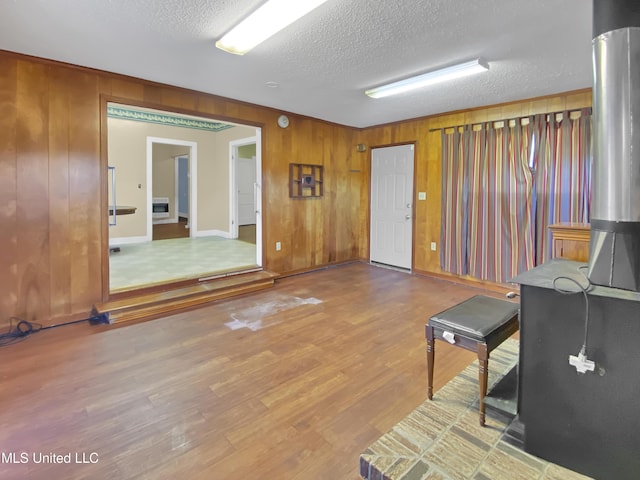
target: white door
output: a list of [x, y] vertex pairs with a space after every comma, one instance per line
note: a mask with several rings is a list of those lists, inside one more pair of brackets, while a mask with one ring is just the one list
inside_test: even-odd
[[376, 148], [372, 149], [371, 184], [371, 200], [370, 261], [411, 270], [412, 260], [413, 198], [414, 145], [401, 145], [392, 147]]
[[176, 158], [177, 166], [177, 189], [176, 187], [177, 195], [177, 207], [178, 217], [189, 218], [189, 174], [188, 169], [189, 161], [188, 157], [185, 156]]
[[237, 177], [238, 199], [238, 225], [256, 225], [255, 185], [256, 179], [256, 162], [255, 158], [238, 158], [236, 171]]

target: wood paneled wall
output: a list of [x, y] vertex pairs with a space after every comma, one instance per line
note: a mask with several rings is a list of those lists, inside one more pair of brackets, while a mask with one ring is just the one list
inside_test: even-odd
[[[542, 113], [557, 112], [591, 106], [591, 89], [565, 94], [489, 107], [428, 117], [368, 128], [364, 130], [361, 141], [368, 146], [369, 158], [372, 147], [412, 142], [416, 144], [415, 192], [414, 255], [414, 272], [450, 276], [441, 271], [439, 264], [441, 213], [441, 167], [442, 155], [441, 130], [431, 131], [445, 127], [517, 118]], [[362, 257], [368, 258], [368, 236], [364, 234], [361, 238]], [[426, 201], [417, 201], [417, 195], [419, 191], [426, 192]], [[438, 249], [432, 252], [430, 246], [431, 242], [436, 242]], [[367, 169], [367, 178], [369, 178], [369, 160], [363, 164]], [[463, 280], [475, 282], [471, 277]]]
[[[280, 111], [201, 93], [141, 80], [0, 51], [0, 277], [0, 326], [13, 316], [46, 324], [86, 317], [95, 303], [105, 300], [105, 269], [108, 262], [108, 230], [106, 226], [106, 187], [102, 184], [106, 174], [101, 156], [105, 136], [101, 129], [105, 101], [109, 98], [258, 126], [262, 128], [263, 148], [264, 264], [267, 269], [280, 273], [294, 272], [359, 258], [368, 205], [366, 171], [352, 172], [356, 144], [361, 133], [356, 129], [291, 114], [289, 128], [280, 130], [276, 122]], [[325, 196], [317, 199], [290, 199], [288, 195], [289, 162], [325, 165]], [[282, 242], [282, 251], [275, 251], [276, 241]]]
[[[0, 326], [13, 316], [48, 324], [87, 316], [94, 303], [104, 301], [109, 234], [106, 224], [106, 189], [104, 165], [104, 106], [107, 98], [262, 127], [263, 153], [264, 267], [285, 274], [356, 259], [369, 259], [369, 203], [370, 159], [371, 147], [416, 142], [415, 192], [427, 191], [427, 201], [416, 201], [414, 270], [420, 273], [440, 274], [438, 251], [432, 252], [428, 246], [440, 237], [441, 153], [440, 132], [429, 129], [591, 106], [591, 93], [587, 91], [481, 109], [412, 120], [360, 130], [292, 114], [289, 129], [279, 129], [276, 122], [280, 111], [201, 93], [141, 80], [0, 51]], [[325, 165], [325, 193], [323, 198], [290, 199], [288, 195], [289, 162]], [[364, 154], [356, 151], [358, 142], [369, 146]], [[282, 251], [275, 251], [275, 242], [282, 242]]]

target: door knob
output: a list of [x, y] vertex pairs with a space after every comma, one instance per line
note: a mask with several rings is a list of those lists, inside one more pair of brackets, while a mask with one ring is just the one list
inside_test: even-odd
[[411, 214], [406, 214], [405, 217], [405, 219], [410, 219], [412, 218]]

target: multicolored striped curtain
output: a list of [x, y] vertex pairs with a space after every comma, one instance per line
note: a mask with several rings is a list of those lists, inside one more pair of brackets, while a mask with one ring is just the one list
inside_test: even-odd
[[468, 272], [467, 247], [467, 223], [468, 161], [468, 143], [470, 127], [465, 126], [462, 135], [457, 128], [452, 133], [442, 135], [442, 157], [443, 161], [442, 186], [442, 212], [440, 261], [442, 270], [465, 276]]
[[469, 230], [468, 234], [469, 274], [480, 279], [503, 283], [534, 266], [533, 207], [533, 177], [528, 165], [528, 127], [519, 125], [496, 128], [490, 124], [485, 124], [481, 130], [473, 132], [471, 163], [469, 183]]
[[548, 225], [561, 222], [588, 223], [591, 194], [591, 109], [582, 109], [576, 118], [571, 118], [569, 112], [563, 112], [561, 121], [541, 115], [534, 119], [534, 139], [538, 140], [539, 146], [535, 150], [532, 166], [535, 170], [536, 194], [536, 264], [540, 264], [550, 259], [552, 255], [552, 238]]
[[478, 130], [465, 127], [462, 131], [442, 132], [443, 158], [443, 176], [441, 254], [441, 268], [445, 271], [458, 274], [467, 274], [480, 279], [503, 283], [520, 273], [549, 259], [551, 254], [551, 238], [547, 225], [559, 222], [588, 222], [590, 197], [590, 142], [591, 124], [590, 109], [584, 109], [577, 118], [572, 118], [565, 112], [560, 123], [544, 114], [532, 117], [526, 125], [517, 124], [495, 128], [492, 123], [482, 124]]

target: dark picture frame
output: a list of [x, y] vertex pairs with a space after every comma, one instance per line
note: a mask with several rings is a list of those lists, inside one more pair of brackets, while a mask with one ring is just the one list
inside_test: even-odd
[[320, 165], [291, 163], [289, 166], [289, 196], [292, 198], [310, 198], [323, 196], [324, 192], [324, 187], [323, 183], [324, 177], [324, 167]]

